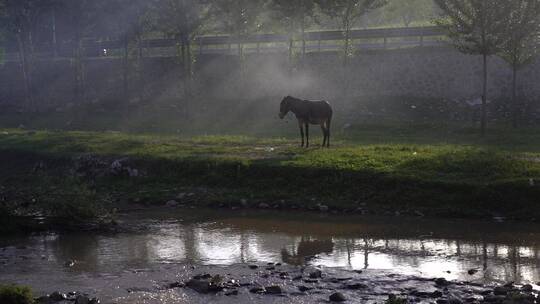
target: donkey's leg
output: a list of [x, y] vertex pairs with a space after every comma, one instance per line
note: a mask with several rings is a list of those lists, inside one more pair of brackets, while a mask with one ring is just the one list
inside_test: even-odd
[[299, 125], [301, 137], [301, 147], [305, 146], [304, 145], [304, 137], [303, 122], [299, 121]]
[[330, 143], [331, 127], [331, 120], [330, 117], [327, 121], [326, 128], [327, 143], [327, 147], [330, 147]]
[[321, 124], [321, 129], [324, 137], [322, 145], [322, 147], [325, 147], [327, 139], [327, 133], [326, 128], [324, 123]]
[[309, 123], [307, 123], [305, 124], [306, 132], [306, 148], [310, 147], [309, 146]]

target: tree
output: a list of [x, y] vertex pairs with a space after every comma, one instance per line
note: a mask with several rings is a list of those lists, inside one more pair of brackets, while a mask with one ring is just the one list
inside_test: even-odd
[[429, 22], [435, 17], [435, 5], [432, 0], [409, 0], [405, 1], [401, 0], [390, 0], [388, 4], [384, 9], [382, 15], [386, 22], [394, 22], [399, 20], [403, 26], [408, 27], [414, 22], [420, 21]]
[[178, 55], [182, 69], [182, 76], [184, 87], [184, 95], [191, 95], [191, 82], [193, 75], [193, 70], [192, 66], [193, 62], [192, 46], [192, 42], [196, 35], [200, 33], [209, 15], [209, 8], [206, 2], [202, 0], [154, 0], [151, 6], [156, 29], [175, 39], [179, 50]]
[[[106, 30], [111, 33], [121, 41], [123, 49], [122, 56], [122, 69], [123, 91], [124, 101], [128, 103], [129, 97], [130, 51], [130, 45], [133, 41], [137, 41], [137, 64], [141, 65], [142, 49], [141, 43], [144, 32], [149, 29], [147, 17], [147, 11], [150, 7], [147, 0], [109, 0], [106, 6], [106, 20], [110, 20], [106, 25]], [[139, 76], [140, 78], [140, 69], [139, 71]]]
[[41, 0], [0, 0], [0, 30], [8, 34], [15, 36], [18, 46], [21, 69], [24, 85], [26, 105], [32, 110], [36, 110], [35, 97], [35, 90], [33, 78], [34, 74], [34, 42], [33, 34], [38, 18], [43, 11], [50, 7], [53, 1]]
[[104, 0], [62, 0], [58, 10], [66, 17], [68, 22], [71, 26], [72, 42], [74, 46], [73, 61], [75, 85], [74, 88], [74, 95], [78, 102], [85, 102], [86, 98], [86, 82], [85, 59], [85, 52], [83, 40], [90, 32], [95, 31], [96, 27], [101, 23], [98, 19], [98, 15], [106, 4]]
[[307, 23], [308, 23], [310, 18], [313, 18], [315, 5], [314, 0], [298, 0], [294, 1], [286, 0], [273, 0], [271, 3], [274, 10], [277, 14], [275, 19], [280, 21], [284, 27], [289, 31], [289, 57], [292, 57], [292, 49], [294, 41], [294, 33], [300, 32], [300, 34], [302, 45], [302, 59], [305, 59], [306, 49], [306, 40], [305, 35]]
[[351, 30], [357, 23], [361, 17], [373, 10], [383, 7], [387, 2], [387, 0], [317, 0], [318, 5], [324, 13], [334, 19], [337, 19], [344, 33], [344, 65], [348, 64], [348, 57], [353, 56], [353, 49], [350, 42], [351, 38]]
[[507, 62], [509, 63], [512, 69], [512, 122], [514, 127], [517, 127], [520, 109], [517, 100], [517, 78], [519, 70], [531, 63], [535, 60], [538, 53], [540, 40], [540, 0], [515, 0], [510, 2], [511, 10], [509, 10], [510, 15], [505, 26], [504, 37], [504, 42], [498, 54]]
[[438, 24], [445, 27], [454, 44], [461, 52], [469, 54], [477, 54], [482, 56], [483, 70], [482, 100], [481, 135], [485, 135], [487, 124], [487, 117], [488, 57], [497, 53], [500, 49], [503, 42], [503, 34], [509, 14], [508, 12], [509, 4], [513, 1], [503, 0], [435, 0], [442, 10], [444, 18], [437, 21]]

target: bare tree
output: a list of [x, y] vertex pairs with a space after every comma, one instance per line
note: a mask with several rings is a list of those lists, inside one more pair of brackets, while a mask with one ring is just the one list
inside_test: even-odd
[[216, 0], [211, 2], [212, 15], [219, 30], [220, 30], [230, 35], [232, 39], [236, 40], [238, 47], [238, 53], [240, 57], [243, 57], [244, 48], [243, 42], [245, 39], [254, 33], [258, 32], [262, 25], [260, 17], [265, 10], [265, 0]]
[[51, 5], [53, 1], [39, 0], [0, 0], [0, 28], [10, 34], [15, 36], [18, 46], [21, 70], [23, 78], [25, 95], [25, 106], [31, 110], [36, 110], [34, 80], [33, 82], [35, 60], [34, 55], [34, 39], [33, 34], [39, 15]]
[[462, 52], [470, 54], [477, 54], [482, 56], [483, 70], [482, 100], [481, 135], [485, 135], [487, 124], [488, 57], [497, 53], [500, 49], [504, 39], [502, 34], [505, 30], [506, 22], [509, 16], [509, 4], [513, 1], [503, 0], [435, 0], [442, 10], [444, 17], [437, 21], [438, 24], [445, 27], [454, 43], [455, 46]]
[[518, 127], [520, 109], [517, 99], [517, 93], [518, 71], [534, 61], [538, 55], [540, 39], [540, 0], [515, 0], [510, 2], [511, 10], [509, 10], [510, 16], [507, 20], [506, 29], [504, 32], [504, 42], [498, 54], [511, 65], [512, 71], [512, 122], [514, 127]]
[[314, 0], [299, 0], [295, 1], [285, 0], [273, 0], [271, 3], [275, 12], [277, 13], [276, 19], [288, 30], [289, 38], [289, 57], [292, 58], [292, 52], [294, 41], [294, 34], [299, 32], [302, 44], [302, 59], [305, 59], [306, 49], [306, 38], [305, 36], [307, 23], [313, 18], [314, 14], [315, 3]]
[[338, 20], [344, 33], [344, 65], [347, 65], [349, 56], [350, 58], [353, 54], [353, 49], [351, 46], [351, 30], [357, 23], [361, 17], [374, 10], [386, 5], [387, 0], [317, 0], [317, 2], [324, 13], [330, 17]]

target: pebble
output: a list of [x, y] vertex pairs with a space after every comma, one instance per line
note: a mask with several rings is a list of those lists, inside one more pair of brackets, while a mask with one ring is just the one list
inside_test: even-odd
[[347, 300], [345, 296], [341, 293], [337, 292], [330, 295], [329, 300], [332, 302], [345, 302]]
[[282, 289], [281, 287], [276, 285], [272, 285], [272, 286], [265, 287], [266, 293], [269, 294], [282, 294]]

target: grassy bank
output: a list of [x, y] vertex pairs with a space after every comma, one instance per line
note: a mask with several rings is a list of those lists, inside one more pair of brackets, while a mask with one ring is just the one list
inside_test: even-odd
[[[342, 136], [331, 149], [300, 149], [295, 138], [262, 138], [227, 136], [182, 137], [161, 135], [136, 135], [113, 133], [28, 131], [11, 129], [0, 131], [0, 171], [0, 192], [3, 198], [3, 206], [11, 213], [43, 212], [47, 215], [83, 219], [106, 213], [115, 208], [131, 208], [143, 205], [160, 205], [174, 199], [181, 205], [235, 207], [256, 207], [318, 209], [318, 205], [328, 206], [331, 211], [379, 213], [423, 214], [437, 216], [480, 217], [503, 216], [520, 219], [540, 218], [540, 143], [534, 141], [533, 132], [516, 136], [500, 133], [480, 141], [465, 131], [443, 133], [439, 130], [408, 132], [405, 127], [397, 134], [382, 126], [378, 130], [366, 126]], [[445, 140], [429, 133], [447, 135]]]

